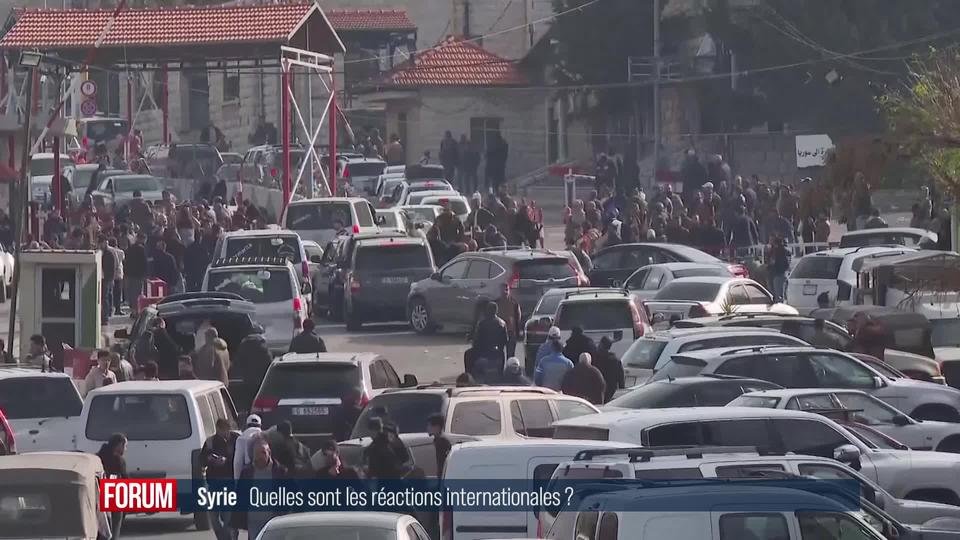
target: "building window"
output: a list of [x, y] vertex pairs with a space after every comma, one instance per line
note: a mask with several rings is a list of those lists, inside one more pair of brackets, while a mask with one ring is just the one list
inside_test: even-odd
[[228, 71], [224, 73], [223, 84], [223, 100], [225, 103], [239, 100], [240, 96], [240, 75], [239, 71]]
[[500, 132], [502, 119], [498, 118], [484, 117], [475, 117], [470, 119], [470, 140], [481, 149], [484, 153], [489, 146], [493, 136]]

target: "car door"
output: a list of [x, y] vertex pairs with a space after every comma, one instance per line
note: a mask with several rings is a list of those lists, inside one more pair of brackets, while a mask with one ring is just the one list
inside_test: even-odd
[[329, 294], [337, 267], [337, 257], [340, 245], [339, 241], [332, 241], [327, 244], [322, 255], [321, 261], [318, 265], [318, 270], [314, 278], [313, 288], [314, 302], [316, 306], [327, 305], [329, 301]]
[[486, 259], [475, 258], [470, 260], [469, 266], [463, 280], [458, 283], [457, 307], [453, 315], [456, 322], [460, 324], [467, 324], [472, 325], [477, 317], [477, 308], [481, 300], [491, 300], [496, 298], [492, 293], [489, 281], [493, 272], [492, 263]]
[[[835, 392], [834, 397], [843, 408], [858, 411], [853, 415], [853, 420], [872, 427], [885, 434], [890, 436], [915, 450], [932, 450], [938, 441], [933, 435], [928, 427], [911, 419], [904, 413], [875, 397], [853, 392]], [[896, 416], [902, 416], [901, 423], [906, 419], [906, 424], [898, 425], [895, 421]]]
[[439, 271], [439, 281], [432, 281], [424, 291], [432, 317], [437, 321], [452, 321], [459, 304], [458, 298], [461, 293], [459, 285], [465, 277], [469, 264], [469, 259], [459, 259], [449, 263]]

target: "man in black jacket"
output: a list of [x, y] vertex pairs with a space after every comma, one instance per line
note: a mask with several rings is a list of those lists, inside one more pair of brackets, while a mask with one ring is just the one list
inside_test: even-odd
[[113, 292], [116, 273], [119, 262], [108, 245], [106, 238], [100, 238], [98, 243], [101, 256], [102, 287], [101, 308], [101, 325], [107, 325], [111, 311], [113, 307]]
[[313, 320], [308, 319], [302, 323], [302, 332], [296, 335], [291, 341], [289, 351], [291, 353], [327, 353], [324, 341], [314, 333], [315, 329], [315, 324]]
[[148, 261], [144, 244], [146, 240], [146, 235], [141, 232], [137, 234], [135, 242], [128, 247], [125, 253], [124, 260], [125, 296], [129, 304], [132, 318], [138, 314], [138, 300], [143, 290], [146, 278], [148, 274]]
[[349, 388], [341, 397], [341, 402], [340, 407], [336, 410], [332, 416], [332, 423], [333, 435], [336, 441], [349, 440], [357, 420], [362, 412], [363, 406], [360, 404], [362, 391], [358, 388]]
[[181, 275], [175, 259], [171, 254], [166, 251], [166, 243], [162, 240], [158, 240], [156, 244], [156, 249], [153, 262], [154, 263], [153, 276], [166, 282], [168, 288], [167, 294], [175, 294], [182, 291]]
[[604, 403], [609, 402], [618, 389], [624, 388], [625, 384], [625, 377], [623, 367], [621, 362], [611, 350], [612, 345], [612, 341], [609, 337], [605, 336], [600, 339], [597, 355], [593, 358], [593, 364], [601, 373], [605, 382], [605, 386]]
[[505, 359], [505, 352], [509, 339], [506, 323], [498, 315], [498, 307], [496, 302], [487, 302], [483, 307], [483, 317], [476, 325], [473, 333], [472, 346], [476, 361], [472, 367], [471, 371], [476, 373], [475, 377], [483, 381], [498, 378], [502, 372]]
[[596, 346], [592, 339], [583, 333], [583, 328], [579, 326], [574, 326], [571, 331], [571, 337], [567, 340], [562, 352], [565, 357], [569, 359], [578, 359], [582, 353], [588, 353], [592, 355], [596, 352]]
[[[230, 422], [224, 418], [216, 420], [216, 433], [206, 440], [200, 452], [200, 465], [207, 467], [205, 476], [208, 480], [221, 481], [233, 480], [233, 463], [234, 451], [238, 434], [231, 430]], [[237, 540], [237, 531], [229, 526], [229, 512], [221, 510], [215, 510], [210, 515], [211, 525], [217, 540]]]

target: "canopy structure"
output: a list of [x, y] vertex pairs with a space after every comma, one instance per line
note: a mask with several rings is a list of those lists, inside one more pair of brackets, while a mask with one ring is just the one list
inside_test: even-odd
[[[162, 69], [165, 86], [167, 70], [196, 69], [211, 65], [239, 70], [278, 66], [282, 69], [281, 85], [284, 209], [291, 199], [290, 142], [291, 110], [296, 112], [304, 130], [315, 140], [325, 119], [334, 140], [336, 128], [336, 90], [333, 79], [334, 56], [345, 52], [345, 46], [328, 18], [316, 3], [280, 3], [276, 4], [166, 7], [126, 9], [19, 9], [14, 12], [15, 23], [0, 40], [0, 51], [41, 51], [48, 63], [67, 67], [68, 72], [81, 71], [89, 67], [132, 71]], [[327, 111], [316, 126], [305, 121], [291, 87], [292, 72], [295, 66], [320, 79], [329, 96]], [[166, 95], [162, 102], [164, 142], [169, 141]], [[133, 106], [128, 96], [127, 105], [131, 134], [134, 128]], [[311, 147], [304, 162], [322, 163]], [[335, 192], [336, 167], [331, 167], [330, 191]], [[66, 95], [76, 92], [80, 78], [76, 77]], [[335, 155], [331, 155], [330, 162], [335, 164]]]

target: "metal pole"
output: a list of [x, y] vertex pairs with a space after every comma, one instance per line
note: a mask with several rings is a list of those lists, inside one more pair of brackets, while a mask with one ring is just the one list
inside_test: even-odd
[[[25, 225], [27, 196], [29, 192], [27, 188], [31, 146], [30, 139], [30, 130], [33, 107], [28, 105], [25, 109], [25, 115], [23, 129], [23, 147], [21, 159], [21, 168], [18, 181], [15, 185], [16, 189], [15, 197], [11, 197], [11, 209], [17, 209], [13, 221], [14, 231], [14, 272], [12, 284], [12, 292], [9, 319], [8, 338], [7, 342], [11, 352], [14, 350], [14, 340], [16, 335], [17, 303], [21, 268], [20, 259]], [[32, 96], [35, 70], [32, 69], [27, 78], [25, 102], [30, 104]]]
[[163, 143], [166, 144], [170, 143], [168, 122], [169, 116], [169, 105], [168, 101], [169, 97], [168, 90], [168, 81], [169, 77], [168, 70], [168, 66], [166, 63], [162, 65], [161, 75], [162, 79], [162, 93], [161, 97], [162, 109], [162, 119]]
[[52, 191], [54, 199], [54, 206], [62, 215], [63, 207], [62, 209], [61, 178], [60, 138], [59, 136], [55, 136], [52, 140], [53, 151], [54, 173], [52, 184]]
[[[309, 145], [310, 139], [312, 137], [314, 128], [313, 124], [314, 118], [313, 110], [312, 79], [313, 73], [308, 73], [306, 77], [308, 108], [308, 121], [309, 131], [306, 136]], [[306, 153], [310, 150], [305, 148], [304, 159], [309, 158], [309, 177], [306, 183], [306, 194], [308, 198], [313, 198], [315, 194], [314, 159]]]
[[654, 0], [653, 5], [654, 13], [653, 22], [654, 26], [653, 33], [653, 55], [654, 59], [653, 74], [653, 140], [654, 144], [653, 153], [653, 176], [651, 184], [653, 186], [656, 182], [660, 156], [661, 124], [660, 84], [661, 74], [661, 60], [660, 51], [661, 47], [660, 28], [661, 0]]
[[330, 193], [332, 197], [337, 196], [337, 118], [336, 87], [333, 72], [330, 72], [330, 90], [332, 94], [330, 101], [330, 110], [328, 114], [329, 132], [329, 155], [328, 162], [330, 189]]
[[283, 62], [281, 68], [281, 127], [282, 149], [282, 192], [283, 198], [280, 218], [282, 219], [291, 198], [290, 149], [290, 123], [289, 84], [290, 80], [289, 73], [290, 66]]
[[129, 153], [130, 149], [130, 144], [134, 127], [134, 117], [132, 93], [132, 84], [130, 75], [126, 72], [126, 85], [127, 91], [126, 96], [126, 100], [128, 123], [128, 131], [124, 143], [124, 159], [129, 164], [131, 160]]

